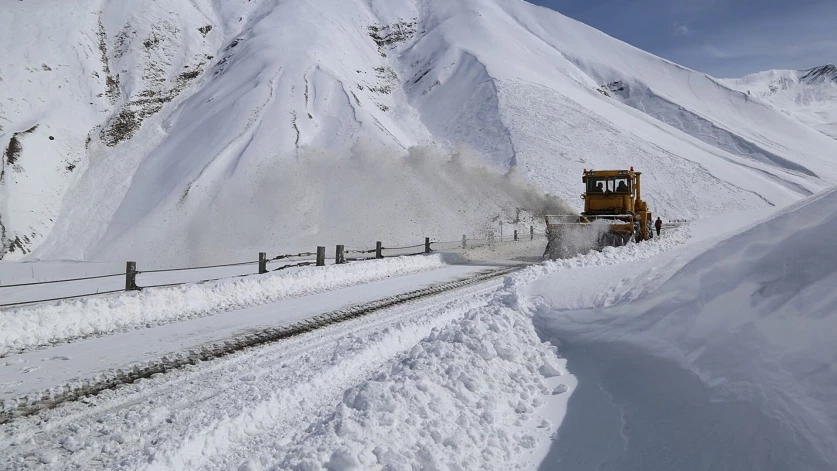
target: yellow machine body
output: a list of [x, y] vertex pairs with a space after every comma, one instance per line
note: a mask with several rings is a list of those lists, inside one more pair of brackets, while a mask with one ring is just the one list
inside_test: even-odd
[[580, 216], [564, 215], [546, 215], [547, 233], [552, 235], [546, 251], [554, 253], [557, 243], [553, 243], [568, 226], [586, 225], [600, 220], [607, 223], [607, 230], [598, 235], [598, 247], [623, 245], [632, 239], [636, 242], [651, 239], [653, 235], [653, 227], [652, 216], [647, 204], [641, 198], [641, 172], [634, 171], [632, 166], [629, 170], [585, 170], [582, 175], [585, 191], [581, 196], [584, 201], [584, 210]]
[[600, 219], [605, 219], [611, 221], [611, 232], [632, 235], [636, 242], [652, 238], [652, 216], [647, 204], [641, 198], [641, 172], [634, 171], [632, 167], [630, 170], [585, 170], [582, 177], [585, 189], [583, 196], [585, 204], [581, 217], [589, 221]]

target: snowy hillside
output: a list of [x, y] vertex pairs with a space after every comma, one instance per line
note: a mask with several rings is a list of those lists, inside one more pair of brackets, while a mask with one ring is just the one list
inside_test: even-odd
[[[0, 16], [0, 145], [4, 150], [0, 197], [1, 251], [9, 259], [34, 251], [38, 258], [137, 259], [167, 262], [236, 259], [260, 250], [304, 248], [325, 243], [363, 244], [378, 239], [405, 241], [429, 235], [452, 238], [485, 231], [501, 215], [509, 217], [544, 200], [526, 181], [577, 206], [582, 168], [636, 168], [645, 172], [644, 189], [654, 211], [665, 216], [695, 218], [727, 210], [783, 205], [837, 183], [837, 141], [791, 117], [712, 78], [647, 54], [557, 13], [519, 0], [355, 0], [265, 1], [224, 0], [105, 2], [9, 2]], [[455, 150], [474, 158], [447, 158]]]
[[837, 65], [827, 65], [802, 71], [790, 70], [774, 70], [762, 72], [735, 79], [726, 79], [721, 81], [726, 85], [760, 99], [770, 104], [825, 134], [837, 139]]

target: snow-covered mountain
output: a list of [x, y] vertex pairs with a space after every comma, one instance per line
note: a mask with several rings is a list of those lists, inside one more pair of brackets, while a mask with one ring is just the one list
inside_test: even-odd
[[[655, 57], [552, 11], [517, 0], [192, 0], [140, 0], [129, 2], [81, 0], [76, 2], [6, 2], [0, 19], [0, 145], [4, 150], [0, 197], [3, 253], [13, 259], [34, 250], [37, 257], [94, 259], [157, 258], [161, 260], [251, 257], [254, 248], [283, 250], [335, 242], [355, 244], [377, 240], [412, 240], [425, 235], [452, 237], [483, 230], [485, 221], [531, 202], [532, 190], [519, 183], [519, 177], [577, 206], [582, 168], [636, 168], [645, 172], [644, 189], [653, 209], [664, 216], [698, 217], [727, 210], [786, 204], [837, 183], [837, 141], [735, 86]], [[444, 156], [458, 150], [475, 158], [484, 168]]]
[[825, 134], [837, 139], [837, 65], [826, 65], [806, 70], [772, 70], [749, 75], [741, 78], [721, 80], [728, 86], [758, 98], [770, 104]]

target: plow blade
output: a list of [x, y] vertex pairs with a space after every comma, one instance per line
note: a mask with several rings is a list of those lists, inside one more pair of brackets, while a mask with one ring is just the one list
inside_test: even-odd
[[573, 257], [591, 250], [600, 250], [609, 246], [617, 247], [626, 245], [635, 238], [635, 232], [633, 224], [618, 220], [600, 219], [589, 219], [577, 216], [550, 216], [547, 220], [547, 235], [548, 241], [543, 256], [553, 260]]

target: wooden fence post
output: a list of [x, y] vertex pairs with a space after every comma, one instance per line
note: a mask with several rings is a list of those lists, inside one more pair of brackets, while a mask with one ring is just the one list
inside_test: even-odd
[[266, 253], [260, 251], [259, 256], [259, 260], [258, 265], [259, 263], [258, 273], [261, 274], [265, 274], [268, 272], [267, 267], [267, 260]]
[[514, 241], [518, 241], [518, 232], [515, 228], [513, 235], [514, 233]]
[[128, 261], [126, 265], [126, 278], [125, 291], [131, 291], [138, 290], [136, 283], [136, 277], [137, 273], [136, 266], [136, 262], [132, 261]]
[[325, 264], [325, 247], [323, 246], [318, 246], [317, 249], [316, 262], [316, 266], [324, 266]]
[[534, 228], [531, 224], [530, 227], [530, 240], [534, 240]]
[[430, 239], [431, 238], [427, 237], [425, 239], [425, 253], [431, 253], [431, 246]]
[[336, 245], [336, 264], [343, 264], [345, 263], [344, 252], [344, 245]]
[[383, 249], [381, 240], [376, 242], [376, 247], [375, 258], [378, 259], [382, 259], [383, 257], [382, 251]]
[[463, 235], [462, 238], [462, 248], [464, 249], [468, 248], [467, 247], [466, 235]]

